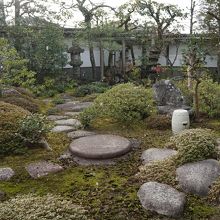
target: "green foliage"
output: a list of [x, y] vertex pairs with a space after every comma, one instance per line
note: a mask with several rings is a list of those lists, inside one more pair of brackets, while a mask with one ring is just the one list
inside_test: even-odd
[[136, 86], [130, 83], [118, 85], [107, 91], [103, 94], [99, 95], [95, 100], [93, 105], [85, 110], [80, 116], [81, 121], [84, 126], [88, 126], [94, 118], [100, 118], [104, 117], [111, 118], [119, 122], [125, 123], [129, 123], [136, 120], [140, 120], [145, 118], [152, 114], [155, 110], [153, 98], [152, 91], [151, 89], [146, 89], [141, 86]]
[[47, 120], [45, 116], [38, 114], [32, 114], [26, 116], [20, 121], [18, 130], [16, 135], [25, 143], [37, 143], [45, 137], [47, 133], [51, 130], [51, 126]]
[[49, 194], [43, 196], [39, 196], [35, 194], [28, 194], [26, 195], [19, 195], [11, 199], [0, 204], [0, 214], [1, 212], [0, 220], [30, 220], [28, 219], [35, 220], [51, 219], [56, 220], [84, 220], [88, 219], [86, 216], [86, 211], [80, 206], [74, 204], [69, 200], [62, 198], [61, 196]]
[[161, 130], [170, 129], [171, 127], [171, 118], [165, 115], [153, 115], [146, 118], [145, 122], [147, 127], [151, 129], [156, 129]]
[[32, 88], [35, 82], [35, 74], [33, 71], [29, 71], [27, 68], [27, 60], [21, 58], [17, 52], [15, 48], [11, 47], [6, 39], [2, 38], [0, 38], [0, 54], [1, 60], [3, 67], [3, 73], [1, 78], [0, 81], [5, 84], [9, 85], [26, 87], [27, 88]]
[[7, 103], [0, 101], [0, 154], [7, 154], [20, 153], [24, 151], [25, 149], [20, 138], [17, 137], [16, 134], [19, 128], [19, 121], [29, 114], [31, 114], [29, 112], [20, 107]]
[[65, 99], [64, 99], [60, 97], [57, 97], [53, 99], [52, 102], [52, 103], [57, 105], [58, 104], [64, 104], [65, 103]]
[[65, 53], [66, 49], [64, 42], [63, 30], [58, 26], [54, 24], [50, 23], [45, 23], [40, 26], [40, 31], [33, 29], [29, 31], [28, 37], [25, 38], [27, 42], [23, 45], [23, 49], [26, 53], [25, 52], [25, 56], [29, 61], [29, 65], [37, 74], [37, 78], [41, 80], [45, 78], [44, 77], [52, 74], [53, 76], [61, 72], [63, 67], [67, 64], [67, 58]]
[[219, 203], [220, 191], [220, 178], [218, 178], [212, 185], [210, 190], [208, 194], [208, 197], [207, 198], [209, 202], [214, 203]]
[[74, 93], [75, 96], [80, 97], [81, 97], [95, 93], [103, 93], [109, 89], [109, 86], [107, 84], [100, 82], [94, 82], [86, 85], [82, 85], [76, 88], [75, 92]]
[[147, 164], [140, 167], [140, 171], [137, 176], [137, 178], [141, 180], [141, 182], [155, 181], [158, 182], [168, 184], [173, 186], [177, 185], [176, 176], [176, 165], [174, 161], [175, 160], [169, 159], [162, 161], [155, 161], [155, 162], [151, 164]]
[[210, 117], [216, 117], [220, 115], [220, 86], [217, 82], [213, 82], [213, 80], [209, 78], [203, 80], [200, 85], [199, 95], [200, 109], [201, 113], [203, 113], [209, 116]]
[[194, 162], [206, 159], [215, 157], [216, 155], [216, 140], [214, 135], [212, 131], [208, 129], [187, 129], [176, 135], [170, 138], [170, 142], [169, 142], [168, 146], [178, 150], [178, 152], [176, 160], [178, 164], [183, 164], [191, 162]]

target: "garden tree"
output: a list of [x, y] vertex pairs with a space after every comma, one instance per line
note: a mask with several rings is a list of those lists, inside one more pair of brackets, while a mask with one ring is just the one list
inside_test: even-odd
[[20, 86], [28, 88], [32, 88], [35, 82], [35, 72], [31, 71], [28, 71], [27, 64], [27, 60], [20, 57], [18, 53], [14, 47], [10, 46], [7, 40], [3, 38], [0, 38], [0, 53], [1, 63], [3, 67], [0, 77], [0, 83], [2, 83], [8, 85], [16, 86]]
[[30, 29], [29, 35], [25, 37], [26, 42], [23, 46], [24, 50], [24, 56], [29, 60], [28, 65], [30, 69], [34, 70], [37, 74], [37, 78], [38, 82], [42, 82], [45, 76], [49, 76], [59, 74], [62, 70], [63, 67], [67, 64], [66, 47], [64, 41], [63, 29], [57, 25], [49, 22], [45, 23], [41, 26], [40, 30], [36, 30]]
[[190, 33], [192, 36], [193, 32], [193, 27], [196, 22], [197, 21], [194, 21], [195, 12], [196, 2], [197, 1], [191, 0], [190, 9]]
[[[137, 29], [138, 25], [138, 19], [134, 20], [133, 17], [133, 16], [137, 11], [137, 6], [135, 2], [127, 2], [119, 7], [115, 14], [116, 14], [116, 18], [118, 19], [118, 28], [123, 28], [123, 30], [127, 33], [131, 34], [132, 31], [136, 29]], [[134, 54], [133, 45], [131, 44], [130, 46], [133, 65], [135, 65], [135, 58]]]
[[175, 32], [179, 31], [175, 29], [174, 25], [177, 24], [178, 26], [178, 19], [184, 17], [184, 14], [183, 14], [181, 9], [174, 5], [168, 4], [159, 3], [154, 1], [148, 0], [136, 0], [136, 2], [138, 6], [138, 12], [143, 16], [147, 16], [147, 19], [151, 19], [155, 27], [156, 36], [152, 36], [153, 38], [155, 37], [155, 42], [153, 42], [153, 46], [155, 47], [153, 55], [158, 59], [160, 54], [164, 48], [165, 46], [165, 35]]
[[6, 16], [4, 6], [5, 8], [4, 0], [0, 0], [0, 27], [5, 27], [6, 25]]
[[195, 108], [196, 118], [199, 118], [199, 84], [201, 83], [204, 70], [201, 68], [204, 67], [206, 55], [206, 51], [202, 48], [204, 48], [204, 39], [200, 39], [193, 37], [190, 38], [192, 39], [189, 39], [187, 47], [183, 54], [184, 61], [187, 69], [187, 75], [188, 81], [190, 78], [190, 85], [188, 82], [188, 88], [191, 93], [192, 93], [193, 97], [193, 103]]
[[211, 41], [213, 44], [211, 50], [214, 51], [212, 50], [216, 51], [218, 59], [217, 58], [218, 82], [220, 82], [220, 1], [218, 0], [203, 0], [201, 6], [201, 10], [200, 14], [202, 18], [201, 20], [202, 22], [202, 26], [205, 30], [205, 31], [209, 33], [212, 39], [212, 41]]
[[84, 32], [86, 36], [88, 43], [90, 56], [90, 60], [92, 67], [93, 80], [96, 76], [96, 65], [95, 61], [94, 50], [93, 41], [91, 33], [92, 29], [92, 23], [96, 13], [98, 9], [103, 8], [108, 8], [113, 9], [113, 8], [109, 6], [102, 3], [100, 4], [95, 4], [92, 2], [88, 0], [76, 0], [69, 5], [64, 2], [62, 2], [62, 7], [65, 9], [69, 8], [70, 9], [77, 9], [82, 14], [84, 19], [82, 24], [81, 27], [85, 30]]

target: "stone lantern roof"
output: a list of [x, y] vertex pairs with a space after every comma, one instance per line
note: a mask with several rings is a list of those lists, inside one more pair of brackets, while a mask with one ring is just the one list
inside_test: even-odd
[[83, 49], [77, 45], [74, 45], [68, 49], [68, 53], [75, 55], [79, 54], [84, 52], [84, 49]]

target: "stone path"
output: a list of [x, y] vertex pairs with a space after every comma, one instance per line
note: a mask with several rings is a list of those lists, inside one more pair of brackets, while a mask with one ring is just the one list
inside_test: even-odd
[[177, 154], [177, 151], [170, 149], [161, 149], [155, 148], [151, 148], [143, 152], [141, 158], [143, 162], [143, 164], [147, 164], [157, 161], [159, 161], [167, 159]]
[[64, 168], [57, 164], [45, 161], [42, 161], [38, 162], [32, 163], [25, 167], [26, 170], [32, 178], [36, 179], [37, 178], [45, 176], [51, 173], [55, 173], [64, 170], [62, 169]]
[[15, 173], [10, 167], [5, 167], [7, 168], [0, 168], [0, 181], [5, 181], [9, 180], [13, 177]]
[[127, 153], [131, 150], [131, 142], [127, 139], [126, 138], [114, 135], [92, 135], [90, 136], [84, 137], [74, 140], [70, 145], [70, 151], [73, 155], [86, 159], [110, 159], [121, 156]]

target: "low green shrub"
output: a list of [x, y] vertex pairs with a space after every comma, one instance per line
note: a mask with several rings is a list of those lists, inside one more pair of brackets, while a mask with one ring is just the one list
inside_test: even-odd
[[216, 117], [220, 116], [220, 86], [217, 82], [213, 82], [213, 80], [209, 78], [207, 79], [202, 81], [199, 88], [199, 99], [200, 109], [201, 113], [208, 115], [210, 117]]
[[23, 144], [21, 139], [16, 136], [18, 129], [20, 124], [19, 123], [21, 119], [30, 114], [29, 112], [20, 107], [7, 103], [0, 101], [0, 154], [7, 155], [5, 154], [21, 153], [26, 150]]
[[216, 150], [216, 139], [214, 135], [211, 130], [207, 129], [188, 129], [181, 132], [181, 133], [170, 138], [170, 142], [166, 146], [171, 147], [178, 150], [178, 152], [176, 160], [178, 164], [183, 164], [191, 162], [194, 162], [206, 159], [215, 157], [217, 155]]
[[59, 104], [64, 104], [65, 103], [65, 99], [58, 97], [57, 97], [53, 99], [52, 102], [52, 103], [56, 105]]
[[170, 129], [171, 127], [171, 118], [165, 115], [152, 115], [145, 119], [145, 122], [147, 126], [147, 128], [161, 130]]
[[17, 136], [25, 143], [37, 143], [43, 139], [41, 138], [45, 138], [46, 134], [51, 130], [51, 126], [46, 117], [47, 116], [45, 116], [38, 114], [33, 114], [25, 116], [23, 119], [20, 120], [19, 127], [17, 132]]
[[89, 84], [83, 85], [82, 85], [76, 88], [74, 94], [77, 97], [81, 97], [95, 93], [103, 93], [109, 89], [110, 88], [106, 83], [98, 82], [94, 82]]
[[84, 126], [89, 126], [92, 120], [96, 118], [103, 118], [101, 117], [111, 118], [119, 122], [126, 123], [130, 123], [133, 121], [137, 121], [143, 119], [147, 117], [156, 111], [154, 104], [153, 94], [151, 89], [146, 89], [141, 86], [136, 86], [130, 83], [122, 84], [118, 85], [107, 91], [103, 94], [100, 94], [95, 100], [92, 106], [83, 111], [80, 115], [80, 120]]
[[4, 202], [0, 203], [0, 220], [48, 220], [77, 220], [87, 220], [86, 211], [80, 206], [73, 204], [72, 201], [68, 200], [56, 195], [48, 194], [43, 196], [39, 196], [34, 194], [30, 194], [26, 195], [21, 195]]
[[140, 167], [140, 171], [137, 175], [137, 177], [141, 182], [156, 181], [156, 182], [168, 184], [173, 186], [177, 185], [176, 174], [176, 166], [175, 162], [172, 158], [170, 159], [169, 159], [161, 161], [156, 161], [150, 164], [147, 164]]

